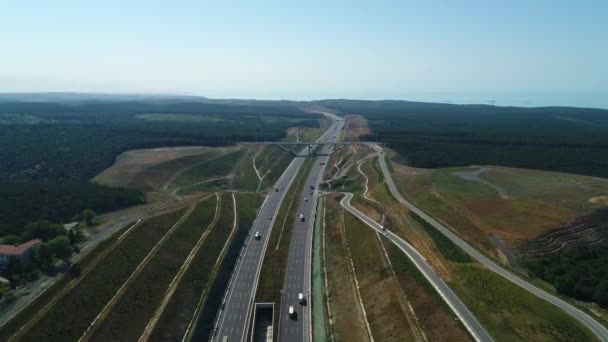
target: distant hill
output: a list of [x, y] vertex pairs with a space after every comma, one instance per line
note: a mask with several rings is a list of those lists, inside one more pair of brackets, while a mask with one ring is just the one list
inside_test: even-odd
[[161, 94], [131, 94], [109, 93], [88, 93], [66, 92], [43, 92], [41, 93], [0, 93], [0, 102], [83, 102], [106, 101], [162, 101], [166, 100], [173, 101], [177, 100], [192, 101], [199, 101], [203, 102], [208, 99], [200, 96]]

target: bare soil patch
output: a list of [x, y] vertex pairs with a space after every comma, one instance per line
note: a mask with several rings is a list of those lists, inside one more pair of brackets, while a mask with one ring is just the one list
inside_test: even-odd
[[137, 174], [150, 167], [168, 161], [191, 155], [203, 153], [210, 149], [206, 147], [195, 146], [191, 147], [174, 147], [147, 149], [132, 150], [121, 153], [116, 159], [115, 163], [110, 167], [104, 170], [92, 180], [98, 183], [110, 186], [120, 186], [125, 187], [134, 179]]
[[347, 120], [347, 125], [346, 140], [353, 141], [359, 140], [361, 136], [363, 136], [371, 134], [371, 130], [368, 126], [368, 122], [363, 116], [359, 115], [347, 115], [343, 117]]

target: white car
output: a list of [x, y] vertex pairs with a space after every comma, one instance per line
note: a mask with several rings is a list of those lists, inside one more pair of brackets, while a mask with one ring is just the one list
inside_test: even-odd
[[289, 306], [288, 314], [290, 318], [291, 316], [292, 318], [295, 317], [295, 311], [294, 306]]
[[298, 300], [300, 304], [304, 304], [305, 300], [304, 294], [303, 293], [299, 293], [298, 296]]
[[304, 199], [307, 203], [308, 200], [306, 196]]
[[261, 235], [259, 231], [257, 231], [254, 236], [255, 239], [258, 240], [261, 238]]

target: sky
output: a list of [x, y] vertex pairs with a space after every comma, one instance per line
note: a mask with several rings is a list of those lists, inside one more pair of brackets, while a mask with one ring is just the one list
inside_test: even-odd
[[307, 99], [312, 98], [403, 98], [410, 94], [470, 94], [489, 97], [493, 94], [562, 94], [591, 96], [608, 93], [608, 1], [541, 0], [367, 1], [126, 1], [0, 0], [0, 92], [64, 91], [193, 94], [214, 97]]

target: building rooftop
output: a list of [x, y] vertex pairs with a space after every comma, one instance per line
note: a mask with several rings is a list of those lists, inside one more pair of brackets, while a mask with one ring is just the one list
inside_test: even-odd
[[39, 239], [34, 239], [17, 246], [9, 245], [0, 245], [0, 255], [7, 255], [16, 256], [20, 255], [32, 247], [33, 247], [43, 241]]

